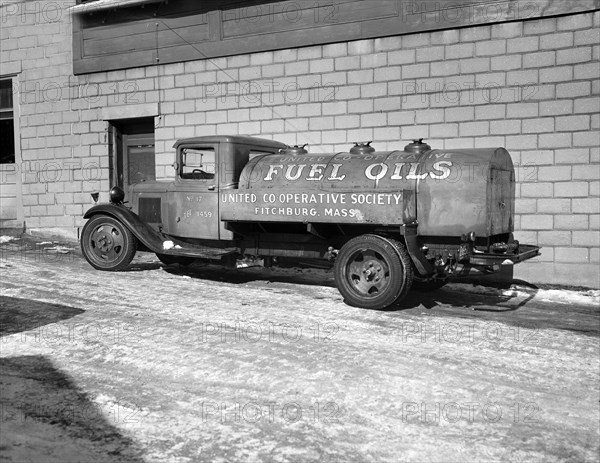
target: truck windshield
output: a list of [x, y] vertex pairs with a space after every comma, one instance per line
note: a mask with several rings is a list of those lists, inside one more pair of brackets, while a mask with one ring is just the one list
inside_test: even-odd
[[216, 167], [215, 158], [215, 152], [214, 148], [184, 148], [182, 151], [182, 162], [180, 176], [182, 179], [205, 180], [211, 180], [215, 178]]

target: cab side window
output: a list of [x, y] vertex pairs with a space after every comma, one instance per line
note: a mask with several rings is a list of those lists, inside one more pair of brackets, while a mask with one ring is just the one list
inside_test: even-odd
[[216, 170], [216, 165], [215, 148], [183, 148], [182, 153], [182, 161], [180, 171], [180, 176], [182, 179], [197, 180], [212, 180], [215, 178]]

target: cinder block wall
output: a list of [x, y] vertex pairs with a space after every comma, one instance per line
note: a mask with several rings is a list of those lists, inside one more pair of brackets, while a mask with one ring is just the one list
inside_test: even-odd
[[[534, 262], [515, 267], [516, 276], [532, 281], [600, 286], [598, 269], [600, 261], [600, 113], [600, 12], [561, 17], [253, 54], [73, 77], [71, 63], [71, 29], [68, 14], [64, 10], [60, 21], [32, 21], [34, 14], [6, 18], [2, 28], [2, 64], [21, 65], [20, 85], [24, 215], [28, 227], [65, 227], [73, 229], [82, 225], [81, 213], [91, 205], [89, 193], [109, 188], [106, 109], [115, 108], [127, 118], [155, 104], [162, 114], [156, 118], [156, 147], [159, 178], [171, 177], [172, 145], [177, 138], [213, 134], [245, 134], [277, 139], [290, 144], [310, 143], [310, 152], [346, 151], [353, 141], [373, 140], [377, 150], [401, 149], [409, 138], [424, 137], [435, 148], [477, 148], [503, 146], [510, 150], [517, 172], [516, 236], [520, 241], [543, 246], [543, 255]], [[61, 175], [52, 174], [52, 162]]]
[[79, 98], [87, 88], [85, 84], [89, 77], [75, 78], [72, 73], [72, 24], [68, 7], [75, 4], [75, 0], [62, 2], [29, 1], [25, 2], [3, 2], [0, 11], [0, 77], [13, 76], [13, 100], [21, 116], [15, 122], [20, 132], [20, 151], [17, 147], [17, 161], [14, 167], [22, 179], [23, 215], [27, 229], [44, 228], [62, 230], [76, 236], [76, 228], [81, 222], [81, 215], [91, 202], [90, 192], [108, 189], [108, 161], [106, 143], [106, 123], [98, 120], [99, 107], [108, 104], [105, 96], [95, 103], [91, 98]]

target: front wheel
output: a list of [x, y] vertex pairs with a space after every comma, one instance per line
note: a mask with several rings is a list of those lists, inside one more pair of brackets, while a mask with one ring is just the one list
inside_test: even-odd
[[413, 279], [412, 264], [403, 244], [395, 240], [375, 235], [367, 234], [349, 240], [341, 249], [336, 259], [334, 270], [336, 285], [346, 303], [353, 306], [370, 309], [381, 309], [389, 306], [401, 300], [407, 293], [410, 288]]
[[114, 218], [106, 215], [96, 215], [89, 220], [83, 228], [81, 239], [81, 248], [84, 256], [89, 263], [96, 269], [108, 271], [118, 271], [127, 267], [133, 259], [137, 249], [137, 240], [129, 230], [120, 222]]

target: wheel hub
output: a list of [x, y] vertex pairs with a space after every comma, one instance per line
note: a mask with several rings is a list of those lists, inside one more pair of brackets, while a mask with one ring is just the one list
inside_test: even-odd
[[113, 245], [113, 241], [110, 236], [104, 233], [99, 236], [99, 237], [96, 241], [98, 245], [99, 250], [103, 252], [107, 252], [111, 249]]
[[364, 274], [364, 278], [369, 282], [377, 282], [381, 280], [383, 275], [382, 268], [380, 264], [376, 261], [369, 261], [364, 265], [362, 273]]
[[372, 297], [381, 292], [388, 285], [389, 268], [384, 259], [381, 255], [370, 250], [361, 250], [355, 254], [349, 262], [346, 273], [349, 282], [351, 282], [357, 292], [363, 296]]
[[96, 256], [104, 262], [109, 262], [114, 261], [119, 258], [122, 253], [124, 242], [121, 234], [112, 224], [103, 224], [97, 227], [90, 237], [90, 246]]

